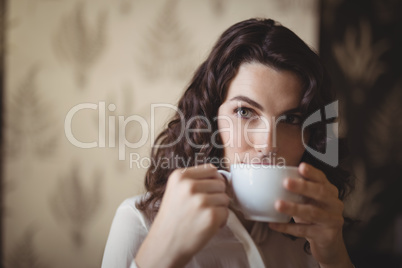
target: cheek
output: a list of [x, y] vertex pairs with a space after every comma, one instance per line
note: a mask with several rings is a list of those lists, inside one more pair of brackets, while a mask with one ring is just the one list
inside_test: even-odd
[[303, 134], [304, 143], [307, 144], [309, 143], [310, 137], [310, 131], [308, 128], [304, 130], [304, 136]]
[[223, 119], [219, 119], [217, 122], [219, 134], [220, 137], [223, 145], [226, 147], [231, 143], [231, 140], [233, 140], [232, 133], [231, 125], [227, 118]]
[[219, 133], [223, 146], [224, 151], [224, 155], [230, 159], [233, 160], [235, 153], [241, 153], [249, 149], [249, 146], [242, 134], [242, 126], [238, 124], [237, 118], [227, 116], [217, 121]]
[[277, 137], [278, 145], [278, 150], [282, 156], [293, 164], [297, 164], [300, 160], [305, 150], [302, 140], [302, 137], [300, 129], [289, 129], [294, 127], [292, 126], [288, 127], [280, 128], [278, 132], [278, 139]]

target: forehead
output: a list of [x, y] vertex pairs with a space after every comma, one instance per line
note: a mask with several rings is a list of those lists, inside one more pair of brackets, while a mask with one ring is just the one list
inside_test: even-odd
[[290, 71], [282, 70], [277, 70], [259, 63], [245, 63], [240, 66], [237, 74], [232, 81], [228, 90], [226, 101], [229, 101], [233, 98], [240, 95], [246, 96], [257, 102], [269, 112], [275, 113], [284, 110], [299, 107], [303, 92], [301, 80], [296, 74]]

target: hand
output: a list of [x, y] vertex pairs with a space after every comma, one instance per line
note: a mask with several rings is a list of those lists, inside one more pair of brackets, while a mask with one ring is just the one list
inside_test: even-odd
[[228, 215], [229, 198], [225, 192], [226, 188], [225, 179], [217, 172], [217, 168], [211, 164], [206, 164], [185, 169], [176, 169], [169, 177], [164, 196], [158, 213], [147, 237], [143, 243], [136, 257], [136, 261], [139, 266], [143, 268], [148, 267], [160, 267], [161, 263], [167, 267], [182, 267], [215, 235], [219, 228], [225, 225]]
[[344, 221], [343, 216], [343, 203], [338, 197], [338, 189], [328, 181], [324, 173], [310, 165], [303, 163], [299, 166], [299, 173], [305, 178], [289, 178], [284, 181], [284, 187], [290, 191], [304, 196], [307, 201], [301, 204], [279, 200], [275, 204], [277, 211], [290, 215], [294, 218], [295, 223], [283, 223], [285, 224], [273, 223], [269, 224], [271, 229], [298, 237], [304, 237], [310, 244], [312, 254], [316, 260], [320, 263], [320, 267], [353, 267], [348, 256], [343, 240], [342, 229]]

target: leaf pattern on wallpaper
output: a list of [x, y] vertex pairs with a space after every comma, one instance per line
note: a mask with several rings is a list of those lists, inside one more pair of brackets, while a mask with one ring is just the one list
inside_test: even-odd
[[376, 180], [369, 184], [367, 182], [367, 168], [365, 163], [360, 159], [356, 159], [354, 170], [356, 178], [359, 178], [360, 183], [362, 183], [362, 186], [358, 187], [353, 191], [355, 191], [354, 196], [359, 198], [353, 198], [353, 204], [349, 205], [354, 208], [351, 215], [358, 215], [358, 218], [360, 221], [367, 222], [375, 216], [378, 212], [381, 207], [377, 202], [373, 202], [379, 194], [381, 194], [387, 187], [387, 181], [382, 179]]
[[134, 4], [132, 3], [136, 0], [120, 0], [118, 6], [119, 11], [121, 15], [125, 16], [130, 15], [131, 11], [132, 13], [133, 6]]
[[20, 83], [15, 89], [10, 92], [11, 97], [6, 108], [6, 137], [7, 143], [5, 144], [7, 155], [14, 157], [19, 156], [28, 152], [40, 157], [46, 157], [52, 155], [56, 149], [58, 138], [58, 134], [54, 124], [54, 120], [51, 115], [53, 108], [45, 99], [44, 95], [39, 88], [37, 84], [37, 78], [39, 71], [39, 65], [33, 65], [22, 79]]
[[388, 50], [390, 46], [386, 40], [379, 40], [373, 43], [370, 23], [366, 20], [360, 19], [359, 29], [356, 29], [352, 26], [348, 27], [345, 32], [343, 43], [334, 44], [333, 51], [336, 59], [343, 72], [350, 81], [355, 84], [354, 91], [353, 98], [356, 103], [360, 103], [364, 101], [365, 92], [362, 92], [362, 88], [372, 86], [379, 76], [386, 71], [386, 65], [382, 62], [380, 58], [386, 50]]
[[225, 0], [209, 0], [209, 3], [213, 11], [216, 15], [222, 15], [224, 12], [226, 8], [227, 2], [229, 1]]
[[91, 185], [89, 187], [84, 184], [85, 179], [80, 173], [79, 166], [75, 165], [68, 174], [64, 175], [58, 182], [57, 187], [50, 200], [50, 204], [54, 217], [63, 225], [67, 228], [70, 233], [70, 236], [74, 244], [79, 247], [83, 245], [85, 241], [85, 236], [86, 228], [100, 208], [102, 197], [101, 193], [102, 179], [100, 172], [95, 172], [93, 178]]
[[35, 232], [33, 228], [28, 228], [23, 235], [17, 242], [10, 253], [6, 256], [5, 267], [8, 268], [44, 268], [48, 267], [41, 259], [38, 253], [34, 244], [34, 238]]
[[187, 32], [182, 27], [183, 23], [179, 20], [177, 8], [178, 0], [167, 0], [159, 13], [155, 22], [146, 33], [143, 38], [145, 43], [142, 45], [142, 49], [136, 60], [144, 74], [150, 81], [154, 81], [158, 78], [162, 76], [179, 79], [187, 79], [193, 70], [192, 55], [192, 50], [189, 44], [190, 37]]
[[99, 60], [105, 49], [106, 43], [106, 34], [107, 12], [98, 12], [96, 22], [93, 26], [87, 21], [85, 4], [82, 2], [78, 2], [73, 11], [62, 19], [58, 31], [54, 37], [54, 46], [56, 53], [59, 58], [72, 66], [75, 74], [76, 83], [81, 90], [87, 85], [88, 75], [95, 63]]
[[401, 155], [400, 151], [402, 147], [401, 141], [402, 133], [402, 121], [400, 117], [402, 113], [402, 80], [397, 84], [393, 89], [389, 91], [380, 105], [375, 109], [374, 114], [371, 118], [368, 129], [368, 133], [365, 136], [365, 141], [366, 147], [369, 153], [368, 156], [370, 163], [373, 167], [377, 167], [394, 163], [402, 164], [402, 159], [398, 159]]
[[322, 12], [321, 18], [320, 18], [324, 28], [328, 29], [329, 28], [333, 25], [335, 20], [336, 20], [336, 14], [334, 11], [338, 9], [338, 7], [346, 0], [326, 0], [325, 2], [320, 5], [325, 5], [325, 8], [321, 8], [321, 12]]
[[[125, 120], [130, 116], [134, 115], [138, 115], [134, 109], [134, 90], [130, 84], [124, 84], [120, 90], [113, 91], [114, 95], [110, 95], [107, 99], [105, 103], [105, 126], [106, 130], [105, 137], [105, 146], [108, 148], [113, 148], [118, 151], [119, 147], [119, 116], [123, 116]], [[126, 128], [125, 137], [129, 143], [130, 142], [135, 143], [141, 139], [142, 130], [132, 126], [133, 123], [129, 123]], [[115, 151], [116, 155], [116, 170], [121, 172], [127, 170], [127, 163], [118, 159], [118, 152]], [[95, 115], [94, 120], [94, 125], [97, 129], [99, 126], [99, 117]], [[126, 148], [127, 152], [128, 151], [133, 149]], [[110, 121], [110, 118], [115, 121]]]
[[399, 20], [400, 20], [400, 12], [402, 9], [402, 2], [399, 0], [388, 0], [386, 1], [373, 1], [371, 2], [373, 10], [375, 10], [374, 14], [373, 15], [378, 23], [378, 24], [387, 25], [397, 25]]

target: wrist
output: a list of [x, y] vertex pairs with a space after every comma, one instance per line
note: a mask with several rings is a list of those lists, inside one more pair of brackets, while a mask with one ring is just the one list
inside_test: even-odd
[[151, 228], [151, 229], [138, 251], [135, 257], [135, 261], [139, 268], [158, 268], [162, 266], [169, 268], [179, 268], [184, 267], [191, 258], [188, 254], [184, 254], [177, 246], [172, 239], [167, 236], [166, 237], [167, 231], [156, 228], [156, 222]]
[[331, 263], [319, 263], [320, 267], [321, 268], [355, 268], [351, 261], [348, 253], [346, 248], [344, 244], [343, 243], [341, 249], [339, 249], [339, 255], [334, 259], [338, 260]]
[[326, 255], [325, 258], [318, 259], [319, 265], [320, 268], [355, 268], [350, 258], [345, 244], [342, 236], [341, 235], [340, 239], [335, 242], [333, 242], [332, 246], [329, 250], [327, 247], [326, 251], [331, 253]]
[[347, 262], [334, 265], [329, 265], [319, 264], [319, 267], [322, 268], [357, 268], [351, 263], [353, 262], [349, 261]]
[[180, 268], [185, 266], [186, 262], [186, 258], [182, 256], [178, 256], [167, 247], [165, 247], [160, 243], [153, 243], [150, 239], [146, 239], [141, 246], [135, 258], [135, 262], [139, 268], [158, 268], [162, 266], [169, 268], [176, 268], [176, 267]]

